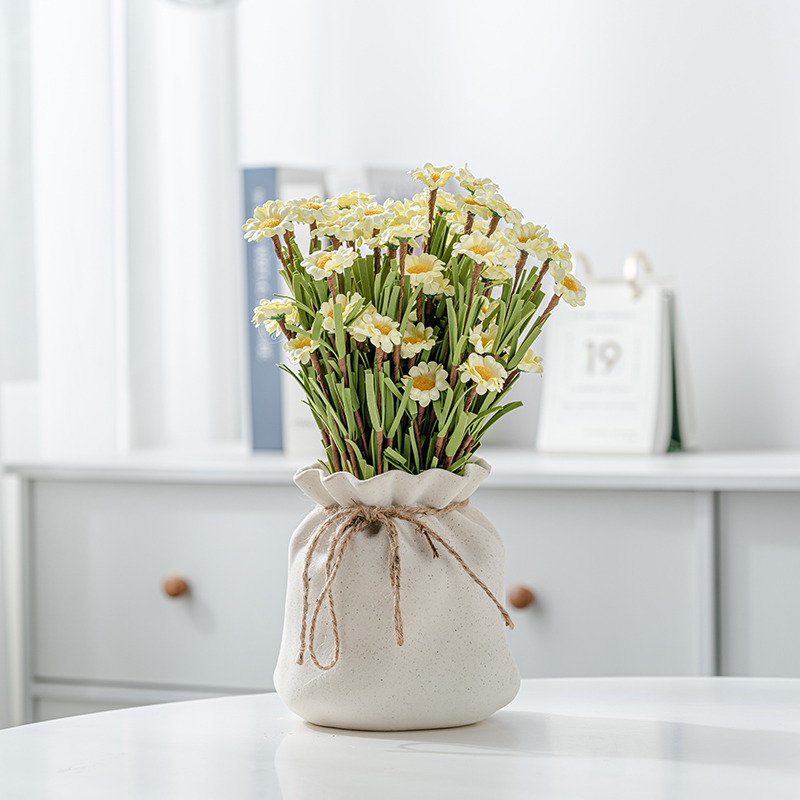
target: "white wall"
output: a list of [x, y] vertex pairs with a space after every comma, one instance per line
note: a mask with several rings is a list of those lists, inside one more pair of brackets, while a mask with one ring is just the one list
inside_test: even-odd
[[[800, 342], [795, 307], [800, 287], [795, 230], [800, 213], [800, 109], [796, 80], [800, 70], [800, 4], [789, 2], [700, 2], [548, 1], [407, 0], [401, 4], [351, 0], [281, 3], [270, 0], [242, 0], [238, 7], [240, 114], [240, 156], [244, 164], [286, 163], [291, 165], [464, 163], [499, 182], [506, 198], [573, 248], [587, 252], [600, 276], [618, 275], [624, 256], [633, 249], [646, 250], [658, 271], [674, 276], [689, 349], [700, 445], [704, 448], [800, 447]], [[532, 441], [534, 420], [531, 410], [505, 428]], [[531, 382], [526, 392], [535, 410], [537, 387]]]

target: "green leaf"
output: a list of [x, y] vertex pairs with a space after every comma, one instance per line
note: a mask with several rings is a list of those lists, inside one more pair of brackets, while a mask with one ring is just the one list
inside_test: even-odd
[[405, 387], [399, 407], [395, 413], [393, 421], [389, 431], [386, 437], [392, 439], [395, 435], [403, 418], [404, 413], [409, 401], [411, 391], [413, 387], [413, 381], [409, 380]]
[[474, 420], [475, 415], [470, 412], [464, 412], [458, 419], [456, 426], [444, 451], [448, 457], [454, 457], [463, 440], [467, 426]]

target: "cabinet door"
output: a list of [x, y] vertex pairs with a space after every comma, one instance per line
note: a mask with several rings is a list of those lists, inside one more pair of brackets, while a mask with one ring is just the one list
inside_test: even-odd
[[493, 523], [505, 541], [507, 585], [523, 584], [533, 590], [536, 600], [532, 606], [512, 613], [516, 628], [508, 634], [523, 677], [564, 676], [688, 675], [699, 674], [704, 633], [701, 629], [705, 589], [698, 577], [702, 572], [702, 548], [698, 547], [699, 524], [709, 526], [709, 519], [698, 519], [698, 498], [691, 492], [552, 491], [519, 491], [483, 488], [476, 494], [475, 504]]
[[721, 494], [720, 503], [720, 575], [721, 667], [723, 675], [769, 677], [800, 677], [800, 492], [738, 492]]
[[[33, 485], [32, 509], [33, 678], [40, 679], [259, 690], [270, 688], [282, 631], [289, 538], [294, 528], [313, 506], [295, 487], [159, 484], [40, 480]], [[189, 593], [172, 599], [162, 589], [164, 578], [173, 572], [185, 578]]]

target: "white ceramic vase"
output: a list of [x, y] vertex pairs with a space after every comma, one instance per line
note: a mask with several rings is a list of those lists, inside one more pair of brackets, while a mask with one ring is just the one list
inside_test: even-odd
[[[283, 637], [273, 685], [288, 708], [310, 723], [338, 728], [391, 731], [453, 727], [479, 722], [510, 702], [519, 690], [519, 673], [510, 651], [503, 614], [493, 600], [503, 601], [505, 572], [504, 549], [500, 536], [483, 514], [470, 503], [441, 515], [426, 515], [420, 519], [450, 547], [432, 545], [413, 523], [397, 519], [396, 523], [399, 596], [393, 591], [390, 561], [391, 543], [386, 531], [378, 524], [349, 538], [345, 552], [334, 551], [329, 562], [330, 531], [320, 538], [307, 563], [309, 544], [334, 507], [362, 506], [442, 508], [468, 499], [491, 471], [487, 464], [476, 458], [461, 476], [437, 468], [415, 476], [396, 469], [363, 481], [344, 471], [328, 475], [319, 464], [300, 470], [293, 480], [318, 506], [301, 523], [290, 541], [288, 586]], [[313, 646], [318, 664], [308, 656], [310, 620], [334, 562], [339, 555], [339, 567], [329, 589], [335, 605], [338, 659], [328, 597], [324, 596], [316, 612]], [[397, 633], [398, 606], [402, 616], [402, 635]], [[308, 578], [305, 609], [303, 572], [307, 569]]]

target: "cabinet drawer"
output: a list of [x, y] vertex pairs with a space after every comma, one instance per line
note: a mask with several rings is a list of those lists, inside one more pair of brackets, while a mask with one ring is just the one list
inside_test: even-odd
[[[288, 542], [292, 531], [313, 505], [294, 487], [154, 484], [39, 480], [33, 483], [31, 561], [34, 678], [46, 679], [260, 690], [270, 688], [282, 630]], [[191, 590], [184, 596], [170, 599], [162, 589], [163, 578], [172, 572], [184, 576]]]
[[533, 490], [519, 491], [482, 488], [476, 494], [475, 505], [491, 520], [505, 541], [507, 585], [524, 584], [535, 592], [536, 603], [522, 611], [511, 610], [515, 625], [508, 638], [523, 677], [570, 676], [688, 675], [698, 674], [700, 633], [699, 626], [701, 598], [698, 583], [697, 497], [691, 492]]

